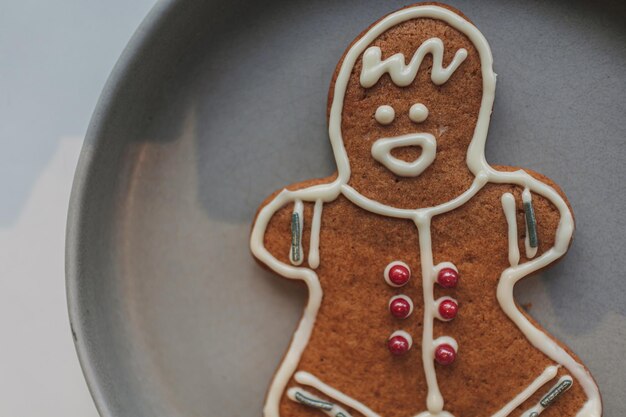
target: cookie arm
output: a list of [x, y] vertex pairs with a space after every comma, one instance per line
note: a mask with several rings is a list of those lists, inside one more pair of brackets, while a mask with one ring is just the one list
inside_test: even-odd
[[508, 225], [509, 247], [509, 259], [512, 266], [529, 261], [557, 246], [561, 254], [557, 259], [563, 256], [571, 243], [574, 226], [574, 220], [570, 205], [562, 190], [550, 179], [540, 174], [530, 170], [523, 170], [513, 167], [496, 166], [497, 172], [505, 180], [498, 182], [513, 184], [518, 186], [502, 195], [501, 203]]
[[303, 230], [307, 223], [304, 218], [304, 204], [301, 200], [295, 199], [291, 192], [285, 189], [270, 197], [260, 208], [254, 222], [250, 238], [250, 248], [254, 257], [261, 263], [274, 272], [286, 278], [295, 279], [300, 275], [297, 271], [303, 264], [304, 257], [303, 236]]
[[526, 183], [521, 195], [521, 223], [523, 240], [520, 244], [527, 260], [533, 259], [538, 255], [542, 254], [553, 248], [560, 254], [553, 262], [565, 255], [572, 241], [575, 224], [571, 207], [564, 193], [553, 181], [542, 175], [526, 169], [526, 173], [534, 180]]
[[[340, 193], [341, 184], [334, 175], [326, 178], [314, 179], [291, 185], [280, 191], [274, 193], [264, 201], [257, 213], [253, 226], [250, 245], [254, 256], [259, 262], [280, 275], [273, 264], [277, 261], [288, 265], [305, 266], [315, 269], [320, 265], [320, 236], [323, 208], [325, 204], [335, 200]], [[263, 256], [263, 247], [272, 257]], [[272, 265], [266, 262], [267, 258], [271, 261]]]
[[[316, 268], [319, 263], [319, 232], [322, 206], [321, 202], [310, 202], [292, 195], [290, 191], [285, 191], [288, 195], [280, 205], [270, 212], [262, 234], [263, 238], [262, 245], [277, 261], [292, 266]], [[259, 211], [252, 229], [262, 227], [262, 211], [277, 198], [282, 198], [278, 192], [265, 202]], [[254, 240], [250, 242], [253, 254], [259, 263], [268, 268], [274, 270], [262, 257], [257, 256], [258, 250], [255, 254]]]

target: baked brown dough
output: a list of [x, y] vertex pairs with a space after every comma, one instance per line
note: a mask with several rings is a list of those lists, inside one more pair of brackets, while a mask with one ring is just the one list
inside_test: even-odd
[[[490, 55], [463, 30], [429, 12], [434, 10], [471, 25], [461, 13], [448, 6], [430, 3], [409, 6], [402, 11], [419, 11], [415, 17], [399, 19], [365, 44], [351, 67], [343, 65], [351, 52], [389, 16], [379, 20], [355, 39], [338, 65], [329, 92], [330, 135], [339, 169], [334, 176], [291, 185], [267, 198], [259, 210], [252, 234], [252, 251], [260, 262], [284, 277], [305, 281], [310, 291], [309, 306], [269, 390], [264, 413], [266, 417], [322, 416], [445, 417], [533, 416], [533, 412], [548, 417], [602, 417], [598, 388], [581, 361], [563, 344], [553, 339], [521, 308], [512, 302], [513, 283], [506, 270], [519, 279], [548, 267], [566, 252], [574, 229], [570, 206], [560, 188], [545, 176], [518, 168], [491, 165], [467, 151], [487, 135], [478, 126], [486, 113], [487, 123], [493, 100], [486, 75], [491, 74]], [[451, 68], [458, 51], [465, 50], [467, 55], [443, 83], [436, 84], [432, 75], [437, 72], [436, 46], [415, 62], [418, 69], [408, 83], [398, 80], [418, 50], [434, 38], [443, 41], [442, 68]], [[401, 287], [391, 286], [384, 276], [389, 265], [399, 260], [410, 269], [411, 279]], [[390, 299], [400, 294], [413, 303], [412, 313], [402, 320], [390, 314]], [[405, 68], [388, 69], [364, 82], [363, 74], [399, 52]], [[452, 267], [459, 281], [455, 288], [445, 288], [436, 282], [442, 268]], [[449, 321], [437, 317], [441, 300], [452, 300], [457, 307]], [[444, 343], [453, 349], [453, 362], [445, 365], [436, 348]], [[390, 350], [389, 337], [400, 329], [402, 340], [394, 355]], [[336, 83], [344, 82], [343, 100], [337, 100]], [[382, 157], [374, 157], [375, 142], [383, 143]], [[412, 114], [412, 106], [418, 104], [429, 110], [425, 120], [419, 108]], [[408, 136], [409, 146], [400, 146], [395, 138]], [[393, 107], [394, 117], [382, 110], [381, 105]], [[429, 368], [434, 370], [435, 384], [428, 382]], [[429, 149], [428, 138], [431, 134], [437, 150]], [[377, 62], [373, 47], [380, 47], [381, 55]], [[449, 207], [425, 216], [434, 207]], [[371, 55], [365, 71], [363, 54]], [[508, 220], [503, 197], [510, 203]], [[409, 164], [422, 160], [414, 169]], [[333, 119], [340, 128], [333, 131]], [[347, 78], [341, 81], [342, 67]]]

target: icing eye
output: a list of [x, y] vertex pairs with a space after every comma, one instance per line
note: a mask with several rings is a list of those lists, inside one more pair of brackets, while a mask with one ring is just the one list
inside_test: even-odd
[[428, 110], [425, 105], [420, 103], [416, 103], [411, 106], [409, 112], [409, 117], [413, 122], [418, 123], [425, 121], [428, 116]]
[[375, 118], [378, 123], [382, 125], [388, 125], [394, 120], [395, 116], [395, 111], [391, 106], [387, 105], [382, 105], [377, 108], [375, 114]]

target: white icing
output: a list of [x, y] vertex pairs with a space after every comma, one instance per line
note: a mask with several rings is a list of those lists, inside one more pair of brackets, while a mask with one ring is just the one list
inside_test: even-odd
[[407, 66], [404, 54], [398, 53], [390, 57], [385, 60], [381, 60], [382, 56], [382, 52], [380, 48], [376, 46], [369, 47], [365, 52], [362, 60], [363, 64], [360, 79], [361, 85], [366, 88], [373, 87], [383, 74], [388, 73], [395, 84], [401, 87], [407, 86], [413, 82], [422, 63], [426, 55], [431, 54], [433, 63], [431, 73], [431, 79], [434, 84], [438, 85], [445, 84], [454, 72], [467, 57], [467, 51], [462, 48], [457, 51], [452, 61], [447, 67], [443, 67], [443, 58], [444, 46], [442, 40], [438, 38], [430, 38], [421, 44]]
[[439, 270], [450, 265], [441, 264], [435, 267], [433, 263], [432, 244], [430, 230], [431, 217], [424, 215], [420, 215], [413, 219], [418, 228], [421, 259], [423, 296], [424, 304], [422, 338], [422, 361], [428, 390], [426, 406], [428, 411], [435, 414], [442, 412], [444, 405], [444, 401], [440, 391], [435, 370], [434, 357], [434, 352], [436, 347], [433, 338], [433, 332], [434, 318], [437, 313], [434, 303], [434, 286]]
[[487, 175], [481, 172], [475, 179], [469, 189], [459, 196], [452, 200], [441, 204], [437, 206], [415, 210], [398, 208], [385, 205], [370, 199], [362, 195], [349, 185], [345, 184], [341, 185], [341, 194], [347, 198], [356, 205], [370, 212], [384, 216], [413, 220], [414, 222], [418, 219], [425, 217], [429, 218], [437, 215], [445, 213], [459, 207], [464, 204], [480, 190], [487, 182]]
[[[371, 153], [374, 159], [381, 163], [388, 169], [398, 176], [411, 177], [415, 177], [421, 174], [435, 160], [436, 152], [436, 140], [433, 135], [426, 133], [415, 133], [389, 138], [382, 138], [375, 141], [371, 149]], [[391, 153], [392, 149], [398, 148], [408, 146], [419, 146], [423, 149], [420, 155], [415, 161], [408, 162], [395, 158]]]
[[[534, 417], [539, 415], [548, 407], [544, 407], [541, 403], [542, 399], [538, 402], [531, 408], [523, 413], [521, 417]], [[567, 380], [570, 384], [574, 383], [570, 375], [565, 375], [559, 379], [555, 385], [550, 388], [549, 392]]]
[[348, 407], [352, 408], [366, 417], [379, 417], [381, 416], [360, 402], [350, 397], [326, 384], [313, 375], [307, 372], [300, 371], [296, 373], [294, 377], [297, 382], [303, 385], [309, 386], [314, 388], [336, 401], [341, 403]]
[[395, 112], [392, 106], [386, 105], [380, 105], [375, 112], [375, 119], [379, 124], [383, 125], [387, 125], [393, 122], [395, 116]]
[[452, 414], [446, 411], [442, 411], [442, 412], [436, 414], [432, 414], [432, 413], [428, 411], [424, 411], [415, 416], [416, 417], [454, 417]]
[[506, 193], [502, 195], [501, 201], [508, 227], [509, 262], [512, 267], [518, 265], [520, 258], [517, 229], [516, 208], [514, 196], [510, 193]]
[[441, 336], [434, 340], [432, 346], [433, 344], [433, 354], [435, 349], [439, 346], [443, 344], [446, 344], [452, 346], [457, 353], [459, 348], [457, 341], [453, 338], [448, 336]]
[[412, 313], [414, 308], [414, 305], [410, 297], [407, 296], [403, 294], [400, 294], [395, 296], [391, 297], [390, 302], [389, 300], [388, 306], [391, 306], [391, 304], [394, 300], [398, 299], [402, 299], [406, 301], [408, 303], [409, 307], [409, 313], [402, 319], [405, 319], [409, 317]]
[[[303, 214], [304, 208], [302, 200], [297, 199], [294, 203], [293, 215], [298, 215], [298, 230], [295, 234], [295, 239], [297, 239], [297, 246], [294, 253], [294, 236], [292, 236], [292, 244], [290, 248], [289, 255], [290, 262], [294, 265], [298, 265], [302, 264], [303, 260], [303, 253], [302, 236], [304, 223]], [[292, 229], [292, 235], [295, 233]]]
[[[575, 417], [601, 417], [601, 405], [599, 393], [591, 375], [548, 335], [531, 324], [516, 306], [513, 297], [513, 289], [517, 281], [559, 259], [567, 250], [574, 228], [573, 218], [566, 203], [552, 187], [535, 179], [523, 171], [501, 172], [494, 170], [485, 160], [484, 149], [494, 97], [496, 76], [492, 69], [492, 57], [488, 43], [475, 26], [457, 14], [439, 6], [427, 5], [409, 7], [390, 14], [376, 23], [352, 45], [345, 55], [336, 78], [329, 120], [329, 135], [339, 175], [333, 182], [295, 191], [284, 190], [260, 210], [251, 235], [251, 248], [254, 255], [280, 276], [305, 281], [309, 291], [309, 301], [287, 352], [271, 384], [264, 409], [264, 417], [278, 417], [280, 400], [308, 342], [323, 294], [318, 277], [312, 269], [285, 264], [274, 257], [263, 245], [263, 238], [269, 221], [275, 212], [285, 205], [296, 200], [330, 202], [342, 194], [355, 204], [371, 212], [392, 217], [412, 219], [418, 227], [424, 291], [424, 310], [424, 335], [430, 335], [430, 339], [423, 337], [422, 350], [432, 349], [432, 321], [434, 317], [434, 303], [432, 291], [434, 272], [430, 234], [430, 221], [432, 217], [450, 211], [464, 204], [488, 182], [518, 185], [544, 197], [556, 207], [560, 215], [554, 246], [535, 259], [506, 269], [502, 274], [497, 289], [497, 297], [502, 309], [534, 346], [551, 359], [567, 368], [581, 386], [589, 399]], [[373, 41], [391, 27], [413, 18], [430, 18], [442, 20], [465, 35], [475, 47], [480, 58], [482, 82], [482, 101], [474, 133], [467, 152], [467, 165], [476, 178], [470, 188], [455, 199], [437, 206], [413, 210], [390, 207], [364, 197], [347, 184], [350, 177], [350, 167], [341, 132], [342, 109], [347, 85], [355, 63]], [[371, 48], [365, 71], [360, 75], [364, 86], [373, 85], [385, 71], [391, 71], [393, 82], [410, 83], [414, 77], [411, 72], [423, 58], [418, 50], [408, 66], [404, 65], [403, 57], [376, 63], [378, 52]], [[441, 412], [444, 403], [437, 385], [431, 351], [424, 363], [428, 387], [427, 411], [420, 413], [417, 417], [453, 417], [448, 412]], [[297, 382], [312, 386], [329, 396], [358, 411], [367, 417], [379, 417], [373, 411], [313, 377], [299, 372], [295, 375]], [[464, 59], [463, 49], [456, 52], [455, 60], [444, 70], [435, 45], [432, 52], [422, 45], [419, 49], [433, 54], [433, 82], [444, 82]]]
[[409, 117], [413, 122], [418, 123], [422, 123], [427, 119], [429, 112], [426, 106], [420, 103], [416, 103], [411, 106], [409, 110]]
[[323, 201], [319, 198], [315, 203], [314, 208], [311, 229], [308, 260], [309, 266], [315, 270], [319, 265], [320, 260], [319, 255], [319, 238], [321, 226], [321, 219], [323, 207]]
[[545, 369], [541, 375], [537, 378], [526, 388], [496, 413], [491, 416], [494, 417], [508, 417], [513, 411], [527, 400], [545, 384], [556, 377], [559, 366], [550, 366]]
[[399, 285], [398, 285], [391, 281], [389, 275], [390, 271], [394, 266], [399, 265], [405, 267], [409, 272], [409, 280], [407, 280], [407, 284], [410, 279], [411, 275], [411, 270], [409, 266], [405, 263], [401, 261], [393, 261], [388, 264], [383, 272], [383, 276], [386, 283], [391, 286], [397, 288], [406, 285], [406, 283]]
[[452, 301], [458, 305], [458, 301], [451, 297], [445, 296], [438, 299], [434, 302], [434, 306], [435, 316], [438, 320], [443, 321], [450, 321], [453, 319], [447, 319], [441, 316], [440, 312], [439, 311], [439, 305], [443, 302], [448, 300]]
[[[530, 247], [530, 241], [528, 225], [526, 222], [526, 226], [525, 249], [527, 259], [532, 259], [537, 255], [538, 247]], [[532, 197], [529, 189], [526, 187], [522, 193], [522, 199], [523, 203], [532, 203]]]
[[525, 248], [526, 256], [529, 260], [535, 257], [537, 253], [538, 249], [538, 247], [531, 247], [529, 243], [529, 239], [526, 235], [525, 242]]
[[409, 350], [411, 348], [413, 344], [413, 340], [411, 336], [408, 332], [401, 330], [397, 330], [392, 333], [389, 338], [390, 339], [396, 336], [400, 336], [407, 340], [409, 346]]

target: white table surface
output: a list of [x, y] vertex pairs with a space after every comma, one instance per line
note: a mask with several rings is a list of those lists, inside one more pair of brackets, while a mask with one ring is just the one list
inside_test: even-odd
[[155, 0], [65, 0], [52, 2], [21, 0], [3, 4], [0, 8], [0, 326], [2, 332], [0, 347], [0, 415], [20, 417], [42, 416], [87, 417], [98, 416], [80, 369], [73, 345], [66, 308], [64, 277], [64, 238], [67, 208], [73, 175], [81, 145], [91, 114], [108, 75], [131, 35], [153, 4]]

